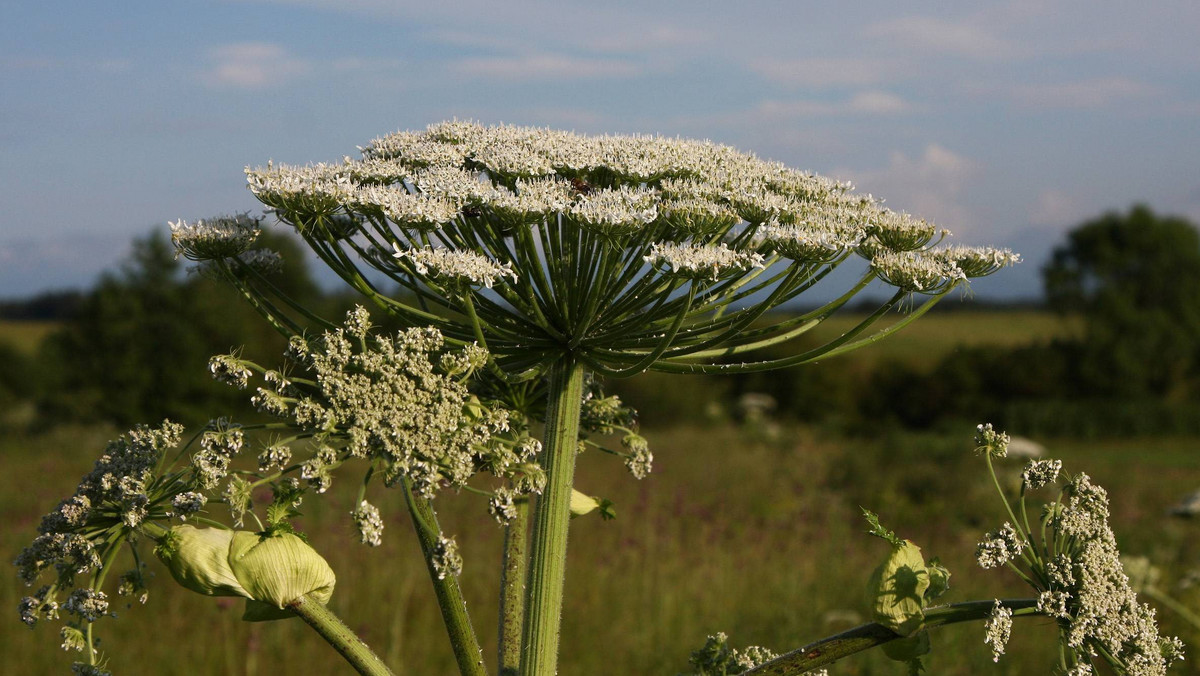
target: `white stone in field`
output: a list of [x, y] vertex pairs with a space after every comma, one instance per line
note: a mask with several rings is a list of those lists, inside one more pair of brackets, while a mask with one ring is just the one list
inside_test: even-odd
[[1038, 443], [1025, 437], [1013, 436], [1009, 441], [1007, 457], [1020, 458], [1041, 458], [1045, 453], [1045, 447]]
[[1171, 514], [1175, 516], [1187, 517], [1191, 518], [1200, 517], [1200, 490], [1196, 490], [1186, 496], [1175, 506], [1171, 508]]

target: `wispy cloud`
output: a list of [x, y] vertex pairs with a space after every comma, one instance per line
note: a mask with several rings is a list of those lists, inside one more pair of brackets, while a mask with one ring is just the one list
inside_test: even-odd
[[881, 59], [850, 57], [832, 58], [799, 58], [795, 59], [769, 58], [754, 59], [748, 64], [752, 71], [777, 84], [790, 87], [811, 87], [816, 88], [842, 86], [863, 86], [876, 84], [889, 78], [896, 70], [895, 62]]
[[993, 34], [982, 26], [966, 21], [954, 21], [933, 17], [906, 17], [879, 22], [868, 26], [864, 32], [866, 37], [890, 40], [900, 47], [983, 60], [1006, 60], [1020, 55], [1021, 51], [1016, 45]]
[[774, 121], [797, 118], [844, 115], [892, 115], [905, 113], [914, 110], [915, 106], [897, 95], [882, 90], [868, 90], [857, 93], [848, 98], [833, 100], [802, 99], [796, 100], [764, 100], [751, 110], [735, 114], [738, 122], [748, 123]]
[[899, 151], [891, 153], [887, 166], [875, 169], [861, 170], [840, 169], [831, 173], [841, 179], [851, 179], [860, 190], [891, 198], [888, 203], [892, 208], [905, 210], [955, 230], [964, 226], [969, 230], [977, 219], [962, 199], [962, 193], [978, 174], [981, 168], [977, 162], [935, 143], [928, 143], [919, 156], [912, 157]]
[[707, 45], [712, 38], [707, 31], [670, 25], [657, 25], [655, 26], [639, 26], [611, 33], [603, 33], [586, 42], [585, 46], [596, 51], [619, 53], [643, 52], [666, 49], [675, 49]]
[[1020, 84], [1000, 90], [1011, 99], [1023, 105], [1039, 108], [1099, 108], [1134, 100], [1150, 98], [1161, 94], [1159, 89], [1146, 83], [1122, 77], [1108, 77], [1061, 83]]
[[583, 57], [562, 54], [537, 53], [520, 55], [464, 58], [451, 62], [449, 66], [452, 71], [462, 76], [489, 78], [512, 81], [529, 81], [571, 79], [625, 78], [637, 76], [642, 72], [641, 66], [630, 61], [618, 59]]
[[1040, 193], [1030, 209], [1029, 222], [1036, 226], [1046, 226], [1063, 227], [1077, 222], [1087, 215], [1089, 208], [1084, 201], [1059, 189], [1048, 189]]
[[281, 86], [311, 71], [311, 65], [305, 60], [294, 55], [279, 44], [260, 42], [244, 42], [213, 47], [209, 52], [210, 65], [202, 74], [202, 81], [210, 87], [256, 90]]

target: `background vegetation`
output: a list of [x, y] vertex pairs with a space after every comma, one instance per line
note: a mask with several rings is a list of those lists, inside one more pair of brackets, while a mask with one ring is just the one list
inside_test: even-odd
[[[949, 601], [1020, 594], [1022, 589], [1003, 573], [981, 571], [972, 561], [976, 539], [1003, 519], [970, 444], [974, 424], [985, 420], [1046, 445], [1047, 453], [1109, 488], [1116, 532], [1126, 554], [1147, 556], [1165, 571], [1162, 586], [1192, 608], [1199, 608], [1200, 524], [1166, 514], [1200, 479], [1200, 243], [1194, 225], [1138, 207], [1081, 224], [1062, 244], [1045, 270], [1047, 304], [996, 308], [954, 301], [879, 345], [815, 366], [759, 376], [701, 379], [651, 374], [609, 385], [639, 409], [657, 461], [651, 478], [637, 483], [612, 458], [593, 452], [580, 457], [579, 486], [616, 502], [616, 522], [587, 518], [573, 522], [561, 667], [563, 674], [674, 674], [709, 632], [726, 631], [735, 646], [761, 644], [781, 651], [863, 621], [864, 601], [858, 593], [882, 552], [880, 543], [862, 533], [859, 505], [878, 511], [887, 524], [946, 562], [954, 574]], [[71, 490], [107, 441], [131, 423], [172, 417], [196, 426], [217, 413], [246, 417], [244, 395], [209, 382], [206, 358], [243, 344], [246, 354], [272, 362], [283, 345], [232, 292], [201, 275], [186, 275], [160, 233], [139, 241], [126, 264], [87, 293], [60, 293], [0, 303], [0, 513], [9, 525], [0, 535], [10, 559], [33, 537], [40, 516]], [[305, 506], [301, 523], [344, 581], [333, 598], [336, 610], [401, 673], [451, 673], [452, 663], [420, 556], [397, 494], [374, 495], [387, 519], [383, 547], [360, 547], [349, 518], [355, 486], [335, 483], [328, 498]], [[182, 661], [196, 674], [337, 673], [345, 667], [322, 643], [296, 639], [309, 630], [298, 622], [241, 624], [240, 605], [203, 598], [160, 579], [145, 608], [123, 609], [104, 631], [118, 673], [176, 673]], [[476, 495], [439, 498], [438, 511], [465, 551], [464, 586], [483, 640], [493, 647], [501, 533]], [[979, 626], [939, 629], [929, 670], [938, 674], [1046, 674], [1052, 648], [1018, 623], [1008, 657], [993, 666]], [[0, 637], [0, 650], [26, 673], [62, 673], [55, 631], [24, 632], [13, 613]], [[271, 241], [291, 263], [278, 283], [336, 317], [353, 299], [320, 295], [292, 241]], [[834, 674], [896, 674], [902, 668], [874, 654], [837, 664]], [[1163, 609], [1164, 630], [1197, 645], [1200, 636]], [[13, 576], [0, 589], [0, 607], [14, 608], [25, 591]], [[821, 329], [836, 332], [853, 319], [837, 317]], [[1178, 673], [1200, 673], [1193, 658]]]

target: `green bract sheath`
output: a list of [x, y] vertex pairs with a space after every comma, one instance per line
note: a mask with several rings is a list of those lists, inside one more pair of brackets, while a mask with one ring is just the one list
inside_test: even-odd
[[268, 534], [216, 529], [200, 529], [184, 524], [171, 530], [156, 551], [175, 579], [186, 588], [209, 596], [241, 596], [248, 599], [244, 620], [255, 621], [286, 618], [293, 614], [286, 607], [306, 595], [323, 604], [330, 600], [336, 580], [334, 572], [322, 556], [296, 535], [289, 533]]
[[585, 515], [595, 510], [600, 506], [600, 502], [594, 497], [585, 494], [576, 489], [572, 489], [570, 500], [570, 512], [572, 517], [581, 516]]
[[240, 531], [235, 534], [229, 549], [229, 561], [234, 573], [248, 592], [248, 597], [282, 609], [302, 596], [310, 595], [324, 605], [332, 595], [336, 579], [333, 571], [325, 560], [309, 545], [291, 532], [267, 536]]
[[188, 589], [208, 596], [236, 596], [249, 597], [249, 593], [241, 585], [230, 567], [228, 558], [229, 550], [235, 531], [212, 528], [199, 529], [189, 525], [181, 525], [170, 530], [156, 551], [178, 583]]
[[897, 546], [893, 546], [888, 557], [872, 574], [868, 587], [874, 620], [905, 637], [911, 636], [921, 629], [924, 622], [923, 603], [924, 595], [930, 584], [930, 578], [919, 547], [906, 539]]

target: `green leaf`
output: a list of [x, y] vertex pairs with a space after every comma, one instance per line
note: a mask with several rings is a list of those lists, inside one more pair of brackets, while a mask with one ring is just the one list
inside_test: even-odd
[[917, 662], [917, 669], [921, 669], [919, 658], [931, 652], [931, 644], [928, 630], [922, 630], [912, 636], [898, 639], [885, 643], [881, 646], [885, 655], [894, 660], [908, 663]]
[[897, 536], [894, 532], [882, 526], [877, 515], [870, 511], [860, 506], [864, 517], [867, 521], [870, 527], [867, 532], [888, 542], [894, 547], [901, 547], [904, 541]]
[[927, 563], [927, 569], [929, 576], [929, 585], [924, 594], [924, 599], [926, 603], [931, 602], [942, 596], [949, 588], [949, 579], [951, 575], [950, 571], [941, 563], [937, 556]]
[[613, 502], [606, 498], [600, 498], [599, 513], [603, 520], [613, 520], [616, 518], [616, 514]]

